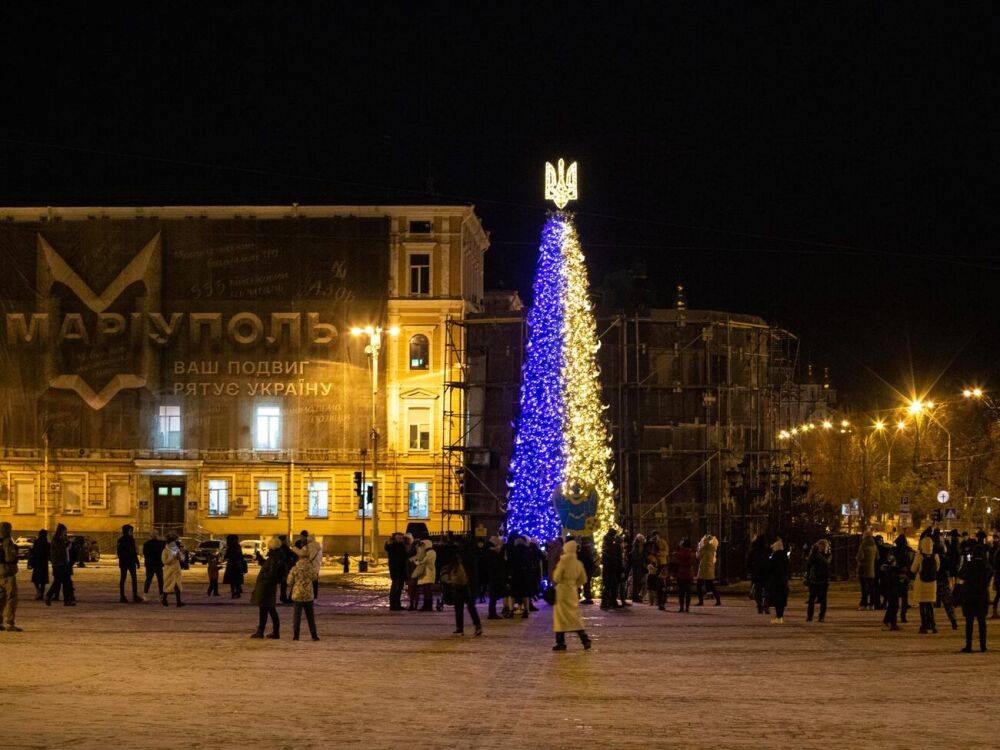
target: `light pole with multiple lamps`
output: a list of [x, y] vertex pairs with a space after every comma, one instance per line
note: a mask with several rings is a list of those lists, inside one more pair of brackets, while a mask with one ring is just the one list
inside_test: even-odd
[[[351, 329], [351, 335], [357, 337], [366, 336], [368, 342], [365, 347], [365, 354], [369, 357], [371, 392], [371, 414], [370, 437], [372, 445], [371, 458], [372, 483], [371, 522], [371, 548], [373, 556], [377, 559], [378, 517], [377, 505], [379, 501], [377, 488], [378, 484], [378, 445], [379, 435], [377, 421], [377, 406], [379, 359], [383, 334], [395, 338], [399, 333], [399, 327], [393, 326], [384, 330], [380, 325], [374, 326], [370, 325], [363, 328], [355, 327]], [[362, 522], [367, 512], [367, 488], [362, 484], [361, 508]]]

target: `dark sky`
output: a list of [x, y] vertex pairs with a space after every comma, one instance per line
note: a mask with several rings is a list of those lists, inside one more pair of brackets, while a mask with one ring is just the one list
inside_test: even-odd
[[943, 371], [942, 391], [972, 380], [1000, 388], [996, 245], [998, 216], [996, 8], [989, 3], [743, 3], [732, 2], [606, 3], [607, 14], [565, 3], [481, 4], [471, 11], [447, 4], [329, 3], [163, 3], [158, 11], [123, 13], [84, 3], [76, 16], [21, 2], [0, 9], [4, 106], [0, 120], [0, 204], [91, 204], [404, 201], [434, 192], [439, 200], [474, 202], [492, 236], [487, 286], [516, 286], [528, 295], [544, 207], [541, 197], [542, 163], [560, 155], [580, 161], [579, 225], [595, 285], [609, 273], [645, 262], [651, 294], [670, 304], [677, 281], [686, 284], [690, 306], [759, 314], [801, 336], [803, 360], [832, 367], [834, 381], [859, 405], [891, 403], [887, 381], [900, 389], [929, 386]]

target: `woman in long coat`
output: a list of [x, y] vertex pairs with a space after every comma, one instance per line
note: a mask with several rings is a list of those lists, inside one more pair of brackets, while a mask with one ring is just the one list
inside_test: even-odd
[[261, 560], [261, 565], [250, 600], [259, 607], [259, 618], [258, 627], [251, 638], [263, 638], [269, 614], [272, 622], [272, 631], [266, 638], [273, 639], [280, 639], [280, 623], [276, 606], [277, 590], [280, 581], [285, 575], [285, 556], [277, 537], [271, 537], [268, 542], [268, 554], [266, 559]]
[[245, 575], [247, 567], [243, 555], [238, 536], [234, 534], [229, 534], [226, 539], [225, 560], [226, 564], [223, 582], [230, 586], [231, 598], [241, 598]]
[[564, 544], [560, 560], [553, 573], [552, 580], [556, 588], [556, 597], [553, 609], [553, 629], [556, 641], [553, 651], [566, 651], [565, 632], [577, 632], [585, 651], [591, 648], [591, 642], [584, 629], [579, 609], [579, 590], [587, 580], [587, 575], [583, 565], [577, 557], [577, 542], [569, 541]]
[[771, 546], [772, 552], [769, 560], [766, 587], [767, 602], [774, 607], [774, 616], [771, 621], [774, 624], [782, 624], [784, 611], [788, 598], [789, 560], [781, 539], [777, 539]]
[[937, 633], [934, 615], [934, 604], [937, 593], [936, 577], [941, 564], [939, 556], [934, 553], [934, 541], [929, 535], [920, 539], [918, 553], [914, 557], [911, 567], [911, 571], [914, 575], [913, 584], [913, 594], [919, 603], [919, 609], [921, 618], [920, 633]]
[[49, 580], [49, 568], [50, 546], [46, 529], [41, 529], [29, 552], [28, 566], [32, 571], [31, 580], [36, 590], [36, 600], [43, 600], [45, 593], [45, 587]]
[[160, 557], [163, 563], [164, 583], [164, 592], [161, 599], [162, 606], [168, 606], [168, 593], [174, 593], [177, 607], [185, 606], [181, 600], [182, 582], [182, 570], [181, 561], [183, 553], [179, 546], [176, 534], [169, 534], [166, 539], [167, 543]]

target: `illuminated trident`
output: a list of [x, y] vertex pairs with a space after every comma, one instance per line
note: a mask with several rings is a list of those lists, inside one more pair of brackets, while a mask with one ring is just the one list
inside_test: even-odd
[[566, 170], [564, 160], [560, 158], [557, 163], [557, 168], [547, 161], [545, 165], [545, 199], [553, 201], [558, 209], [563, 209], [569, 201], [578, 199], [577, 162], [573, 162]]

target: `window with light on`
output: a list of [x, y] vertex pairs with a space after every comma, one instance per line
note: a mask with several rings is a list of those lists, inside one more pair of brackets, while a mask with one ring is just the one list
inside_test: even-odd
[[407, 414], [408, 418], [408, 427], [409, 431], [408, 440], [408, 446], [410, 451], [428, 451], [430, 442], [430, 408], [426, 407], [410, 407]]
[[228, 516], [229, 488], [229, 481], [221, 479], [210, 479], [208, 483], [209, 496], [208, 509], [208, 514], [213, 517]]
[[276, 450], [280, 448], [281, 417], [280, 406], [262, 405], [256, 407], [255, 418], [255, 431], [254, 436], [255, 450]]
[[163, 449], [179, 449], [181, 444], [181, 422], [179, 405], [160, 405], [158, 412], [158, 442], [157, 447]]
[[325, 481], [314, 480], [309, 482], [308, 489], [308, 516], [316, 518], [328, 518], [329, 482]]
[[279, 485], [277, 481], [269, 480], [260, 480], [258, 484], [259, 516], [265, 516], [274, 517], [278, 515], [278, 497]]
[[418, 334], [412, 337], [409, 342], [409, 370], [427, 370], [429, 367], [429, 341], [426, 335]]
[[429, 518], [429, 482], [425, 481], [413, 481], [408, 483], [408, 517], [412, 519], [425, 519]]

